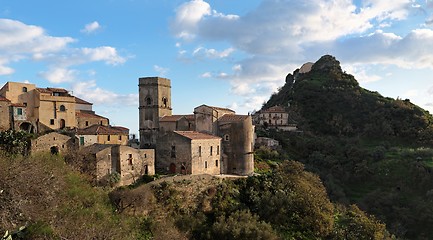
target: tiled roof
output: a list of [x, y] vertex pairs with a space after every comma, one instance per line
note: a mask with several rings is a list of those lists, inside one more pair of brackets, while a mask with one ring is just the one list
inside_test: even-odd
[[182, 136], [192, 140], [203, 139], [221, 139], [220, 137], [203, 133], [194, 131], [173, 131], [176, 133]]
[[190, 115], [185, 115], [185, 118], [189, 121], [195, 121], [195, 115], [193, 114], [188, 114]]
[[219, 107], [211, 106], [203, 104], [204, 105], [201, 105], [195, 108], [197, 108], [203, 106], [204, 106], [214, 109], [212, 110], [220, 111], [218, 110], [223, 111], [229, 111], [235, 113], [235, 111], [227, 108], [223, 108]]
[[46, 87], [48, 88], [36, 88], [39, 92], [44, 93], [51, 93], [55, 92], [62, 93], [67, 93], [69, 92], [65, 89], [61, 88], [50, 88]]
[[185, 116], [183, 115], [173, 115], [169, 116], [165, 116], [161, 117], [159, 121], [162, 122], [175, 122], [179, 120], [183, 117]]
[[123, 127], [117, 126], [108, 126], [96, 125], [92, 125], [92, 126], [82, 129], [77, 129], [77, 134], [80, 135], [108, 135], [108, 134], [112, 135], [129, 134], [129, 129]]
[[3, 101], [10, 102], [10, 100], [4, 97], [0, 96], [0, 101]]
[[93, 105], [93, 104], [82, 99], [75, 96], [75, 102], [78, 104]]
[[192, 114], [188, 114], [190, 115], [177, 115], [165, 116], [161, 117], [159, 121], [162, 122], [174, 122], [179, 120], [184, 117], [188, 121], [193, 121], [195, 120], [195, 116]]
[[212, 106], [207, 106], [217, 111], [219, 110], [226, 111], [230, 111], [234, 113], [235, 113], [235, 111], [227, 108], [224, 108]]
[[282, 107], [277, 105], [261, 111], [263, 113], [270, 113], [270, 112], [274, 113], [276, 112], [280, 113], [284, 113], [287, 111]]
[[108, 118], [98, 115], [93, 112], [89, 111], [79, 111], [74, 114], [78, 117], [87, 118], [97, 118], [108, 119]]
[[217, 120], [220, 121], [231, 122], [238, 121], [242, 121], [246, 120], [249, 116], [250, 115], [241, 115], [229, 114], [225, 114], [220, 118]]

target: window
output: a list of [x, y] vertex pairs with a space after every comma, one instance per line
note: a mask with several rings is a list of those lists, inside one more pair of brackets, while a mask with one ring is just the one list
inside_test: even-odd
[[66, 109], [64, 105], [60, 105], [59, 110], [62, 112], [66, 111]]
[[175, 146], [171, 146], [171, 158], [176, 158], [176, 147]]
[[207, 170], [207, 161], [205, 161], [205, 167]]
[[27, 92], [28, 91], [27, 87], [22, 87], [22, 92]]
[[50, 119], [50, 125], [54, 125], [54, 119]]
[[80, 141], [80, 145], [83, 146], [84, 144], [84, 137], [82, 136], [81, 135], [79, 139]]
[[85, 126], [89, 126], [89, 122], [87, 121], [85, 121]]
[[17, 108], [17, 115], [23, 115], [23, 113], [22, 108]]
[[213, 146], [210, 146], [210, 156], [212, 156], [213, 152]]
[[103, 121], [100, 121], [100, 125], [103, 125]]
[[60, 96], [60, 93], [59, 92], [55, 92], [54, 91], [53, 96]]
[[107, 137], [107, 141], [110, 141], [111, 137], [109, 134]]
[[26, 107], [27, 107], [27, 103], [25, 102], [22, 104]]
[[201, 146], [199, 146], [199, 157], [201, 157]]
[[215, 161], [215, 166], [218, 167], [218, 160]]
[[128, 161], [129, 165], [133, 165], [133, 161], [132, 154], [128, 154]]
[[167, 98], [163, 97], [162, 100], [163, 103], [163, 107], [167, 107]]
[[120, 134], [118, 138], [120, 140], [122, 140], [122, 136]]
[[225, 141], [229, 141], [229, 135], [227, 133], [225, 136], [224, 134], [224, 139]]
[[152, 101], [150, 97], [147, 97], [146, 99], [146, 103], [147, 105], [151, 105], [152, 103]]
[[145, 158], [147, 158], [147, 154], [145, 152], [144, 157]]
[[217, 153], [215, 154], [219, 155], [219, 145], [217, 145]]

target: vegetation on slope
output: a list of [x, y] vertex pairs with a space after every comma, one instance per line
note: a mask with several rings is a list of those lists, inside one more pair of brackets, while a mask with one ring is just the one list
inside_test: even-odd
[[433, 231], [430, 226], [433, 222], [433, 202], [431, 197], [433, 186], [433, 151], [432, 116], [426, 111], [406, 100], [386, 98], [377, 93], [361, 88], [352, 76], [341, 71], [338, 60], [330, 56], [323, 56], [313, 67], [309, 73], [289, 75], [285, 86], [277, 93], [272, 96], [265, 106], [281, 105], [286, 106], [290, 103], [291, 109], [298, 117], [299, 126], [304, 132], [303, 136], [273, 131], [258, 131], [263, 135], [275, 138], [281, 142], [287, 155], [304, 163], [307, 169], [319, 174], [332, 201], [344, 204], [356, 204], [362, 209], [386, 223], [388, 230], [399, 237], [411, 239], [425, 239], [433, 235]]
[[143, 218], [124, 217], [115, 213], [106, 192], [102, 189], [94, 188], [88, 183], [86, 177], [72, 170], [61, 157], [47, 154], [35, 155], [30, 157], [14, 156], [7, 156], [0, 154], [0, 233], [15, 232], [12, 239], [145, 239], [148, 233], [142, 226]]

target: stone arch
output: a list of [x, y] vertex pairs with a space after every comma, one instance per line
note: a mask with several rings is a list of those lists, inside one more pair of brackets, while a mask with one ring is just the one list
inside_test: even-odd
[[168, 101], [166, 97], [163, 97], [162, 99], [163, 107], [168, 107]]
[[59, 147], [57, 146], [52, 146], [50, 149], [50, 153], [53, 155], [55, 155], [59, 154]]
[[171, 163], [169, 167], [169, 172], [173, 174], [176, 173], [176, 165], [173, 163]]
[[60, 105], [59, 110], [60, 111], [62, 112], [66, 111], [66, 107], [64, 105]]
[[64, 119], [60, 119], [60, 129], [64, 129], [66, 126], [65, 120]]
[[146, 100], [146, 105], [148, 105], [148, 106], [152, 104], [152, 99], [149, 97], [147, 97]]
[[25, 131], [30, 133], [34, 133], [34, 128], [32, 124], [28, 122], [24, 122], [20, 124], [19, 127], [20, 130]]

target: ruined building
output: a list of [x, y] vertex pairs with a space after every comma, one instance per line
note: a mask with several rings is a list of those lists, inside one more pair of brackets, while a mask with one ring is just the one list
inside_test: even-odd
[[193, 114], [183, 115], [172, 115], [171, 100], [171, 81], [165, 78], [155, 77], [139, 78], [139, 113], [140, 135], [140, 148], [155, 148], [155, 168], [162, 172], [186, 174], [200, 174], [204, 173], [213, 174], [227, 174], [250, 175], [254, 172], [253, 149], [253, 144], [254, 129], [250, 115], [238, 115], [231, 109], [202, 105], [195, 108]]

